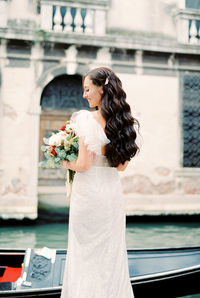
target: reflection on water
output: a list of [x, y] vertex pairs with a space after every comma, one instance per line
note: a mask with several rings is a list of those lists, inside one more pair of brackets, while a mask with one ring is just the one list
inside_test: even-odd
[[[193, 246], [200, 246], [200, 223], [154, 223], [149, 222], [145, 223], [127, 223], [126, 234], [127, 248], [147, 248], [170, 247]], [[68, 228], [68, 223], [58, 223], [40, 224], [36, 223], [36, 224], [24, 226], [3, 226], [1, 223], [0, 234], [0, 247], [13, 247], [18, 248], [33, 247], [40, 247], [47, 246], [51, 248], [67, 248]]]
[[134, 224], [128, 224], [126, 232], [127, 238], [126, 236], [127, 242], [127, 248], [150, 248], [169, 247], [173, 247], [200, 246], [200, 223], [138, 223]]
[[3, 227], [1, 225], [0, 232], [0, 248], [23, 248], [30, 247], [30, 244], [33, 248], [35, 246], [36, 240], [36, 234], [33, 228], [27, 227], [16, 226], [12, 227], [13, 226]]
[[68, 229], [68, 225], [63, 223], [54, 224], [50, 223], [51, 224], [45, 224], [37, 225], [39, 224], [24, 226], [9, 226], [1, 227], [0, 232], [0, 246], [6, 248], [6, 247], [25, 248], [29, 247], [33, 248], [37, 247], [42, 247], [46, 246], [50, 248], [66, 248], [67, 246]]

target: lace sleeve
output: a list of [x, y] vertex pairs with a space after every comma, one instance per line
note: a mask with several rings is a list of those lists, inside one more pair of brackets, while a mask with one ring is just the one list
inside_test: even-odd
[[74, 112], [71, 117], [71, 126], [74, 130], [78, 137], [83, 137], [84, 143], [87, 145], [88, 149], [98, 155], [101, 155], [101, 147], [106, 144], [110, 142], [105, 133], [100, 125], [94, 118], [92, 114], [92, 112], [86, 110], [82, 110], [78, 112]]

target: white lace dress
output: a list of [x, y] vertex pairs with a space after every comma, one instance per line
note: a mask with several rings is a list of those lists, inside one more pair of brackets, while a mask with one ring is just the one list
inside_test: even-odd
[[102, 128], [93, 116], [92, 112], [85, 110], [73, 113], [70, 121], [78, 136], [84, 137], [84, 142], [88, 145], [88, 149], [95, 153], [94, 163], [89, 170], [82, 172], [77, 172], [74, 179], [70, 204], [68, 243], [68, 249], [65, 268], [61, 298], [132, 298], [134, 297], [129, 277], [128, 261], [125, 238], [125, 219], [124, 202], [121, 185], [117, 169], [109, 166], [105, 157], [101, 155], [101, 147], [109, 142]]

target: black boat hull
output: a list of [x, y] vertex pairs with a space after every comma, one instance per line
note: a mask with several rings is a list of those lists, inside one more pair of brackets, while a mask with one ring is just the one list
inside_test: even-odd
[[[171, 298], [200, 293], [200, 247], [196, 247], [194, 248], [164, 249], [148, 250], [128, 250], [130, 281], [132, 285], [135, 297], [136, 298], [154, 297], [155, 298]], [[60, 285], [58, 286], [26, 288], [25, 286], [21, 289], [0, 291], [0, 298], [11, 297], [25, 298], [30, 297], [60, 297], [63, 273], [61, 277]], [[9, 252], [13, 257], [13, 253], [17, 254], [18, 250], [0, 250], [0, 260], [2, 255], [6, 253], [9, 258]], [[66, 256], [66, 251], [62, 250], [57, 250], [57, 253], [62, 263]], [[60, 263], [59, 262], [56, 270], [60, 269]], [[18, 252], [22, 255], [23, 251]]]

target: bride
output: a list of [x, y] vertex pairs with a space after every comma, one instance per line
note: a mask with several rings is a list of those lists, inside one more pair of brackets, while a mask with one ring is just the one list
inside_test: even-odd
[[128, 261], [125, 238], [126, 219], [125, 215], [123, 194], [118, 172], [125, 170], [130, 160], [138, 151], [138, 147], [135, 142], [136, 136], [135, 125], [139, 125], [136, 119], [132, 117], [129, 105], [126, 101], [126, 94], [122, 88], [122, 82], [110, 68], [100, 67], [88, 72], [83, 78], [84, 97], [89, 103], [90, 108], [96, 108], [96, 111], [81, 110], [72, 114], [71, 125], [79, 139], [79, 152], [77, 160], [72, 162], [62, 161], [62, 168], [76, 171], [70, 203], [68, 246], [61, 298], [134, 298], [129, 276]]

